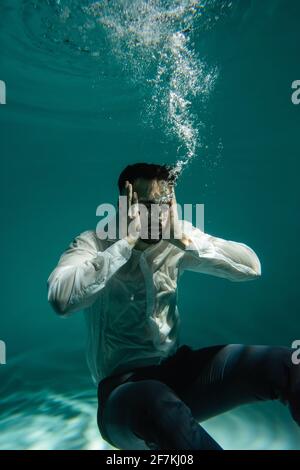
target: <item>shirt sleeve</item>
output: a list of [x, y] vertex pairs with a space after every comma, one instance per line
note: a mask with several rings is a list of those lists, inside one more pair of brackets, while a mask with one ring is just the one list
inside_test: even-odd
[[193, 226], [192, 224], [184, 222], [183, 227], [183, 232], [188, 236], [191, 241], [190, 245], [184, 252], [184, 254], [179, 261], [179, 267], [180, 271], [189, 270], [225, 278], [234, 281], [245, 281], [257, 278], [261, 275], [261, 266], [259, 258], [256, 254], [250, 247], [243, 243], [227, 240], [210, 235]]
[[62, 254], [56, 267], [50, 275], [47, 281], [48, 295], [48, 300], [56, 312], [64, 316], [66, 316], [75, 311], [83, 309], [89, 306], [95, 301], [98, 294], [105, 286], [108, 281], [119, 268], [127, 262], [131, 255], [132, 251], [132, 246], [124, 239], [117, 241], [103, 251], [99, 251], [95, 233], [91, 231], [86, 231], [75, 238], [66, 251]]

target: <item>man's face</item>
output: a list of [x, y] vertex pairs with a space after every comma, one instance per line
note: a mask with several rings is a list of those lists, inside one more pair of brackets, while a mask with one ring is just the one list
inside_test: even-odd
[[[158, 243], [162, 237], [162, 233], [168, 222], [168, 214], [167, 210], [171, 200], [175, 196], [173, 187], [170, 184], [163, 180], [147, 180], [142, 178], [138, 178], [133, 183], [133, 189], [137, 194], [139, 203], [146, 207], [148, 220], [148, 236], [147, 238], [142, 235], [141, 238], [145, 243], [151, 244]], [[142, 225], [145, 218], [141, 207], [140, 215]], [[152, 219], [151, 216], [151, 211], [152, 213]]]

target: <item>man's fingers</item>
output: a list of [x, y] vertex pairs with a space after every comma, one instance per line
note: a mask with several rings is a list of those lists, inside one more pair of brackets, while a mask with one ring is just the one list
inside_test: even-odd
[[138, 213], [138, 197], [136, 192], [133, 192], [132, 203], [134, 207], [133, 208], [133, 213], [135, 217]]
[[128, 209], [128, 215], [131, 219], [132, 217], [132, 208], [131, 210], [132, 202], [132, 196], [133, 198], [132, 191], [132, 184], [129, 183], [129, 181], [126, 181], [125, 184], [125, 188], [127, 189], [127, 193]]
[[173, 227], [174, 223], [174, 214], [175, 206], [173, 198], [171, 201], [170, 208], [170, 217], [171, 227]]
[[133, 203], [137, 204], [138, 203], [138, 199], [137, 192], [133, 192], [133, 199], [132, 197]]
[[132, 184], [127, 181], [125, 183], [125, 187], [127, 191], [128, 205], [131, 205], [132, 201]]
[[132, 203], [132, 183], [131, 185], [128, 181], [128, 189], [127, 187], [128, 193], [128, 201], [129, 207]]

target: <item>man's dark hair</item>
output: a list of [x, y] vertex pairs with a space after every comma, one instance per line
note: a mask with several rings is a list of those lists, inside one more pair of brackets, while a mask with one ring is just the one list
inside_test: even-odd
[[118, 185], [120, 194], [125, 186], [126, 179], [132, 184], [137, 178], [143, 178], [149, 180], [153, 179], [169, 181], [170, 185], [174, 183], [175, 178], [172, 172], [172, 167], [167, 165], [161, 165], [149, 163], [135, 163], [137, 164], [128, 165], [121, 173], [118, 180]]

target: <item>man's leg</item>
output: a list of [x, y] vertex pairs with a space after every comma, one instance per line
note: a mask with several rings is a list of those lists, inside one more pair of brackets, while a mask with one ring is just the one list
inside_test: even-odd
[[[272, 400], [277, 399], [288, 406], [294, 419], [300, 426], [300, 366], [292, 364], [292, 354], [294, 350], [288, 347], [280, 346], [229, 344], [219, 350], [208, 362], [205, 366], [200, 368], [197, 377], [178, 393], [181, 399], [188, 405], [197, 421], [202, 421], [240, 405], [262, 400]], [[201, 358], [203, 349], [191, 351], [189, 356], [190, 368], [197, 370], [197, 364]]]
[[223, 450], [217, 443], [195, 420], [189, 408], [175, 393], [169, 386], [157, 380], [142, 380], [135, 382], [128, 381], [118, 386], [112, 391], [104, 407], [104, 423], [107, 435], [116, 448], [127, 450], [153, 449], [184, 450]]

